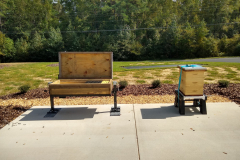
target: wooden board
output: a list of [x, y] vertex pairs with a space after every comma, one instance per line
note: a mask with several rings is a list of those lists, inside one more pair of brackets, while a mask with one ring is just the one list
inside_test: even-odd
[[112, 67], [113, 57], [113, 53], [111, 52], [60, 52], [59, 55], [59, 79], [112, 79], [112, 72], [113, 68]]
[[[90, 80], [88, 79], [62, 79], [58, 80], [49, 85], [49, 89], [50, 95], [73, 95], [71, 96], [78, 95], [102, 95], [100, 94], [107, 95], [111, 95], [112, 87], [112, 80], [110, 79], [97, 79], [96, 81], [98, 80], [105, 81], [109, 81], [109, 83], [102, 84], [100, 83], [85, 83]], [[95, 79], [93, 80], [95, 81]]]
[[189, 96], [198, 96], [203, 95], [204, 76], [204, 71], [200, 70], [192, 71], [184, 71], [183, 69], [182, 74], [181, 81], [180, 90], [184, 95]]

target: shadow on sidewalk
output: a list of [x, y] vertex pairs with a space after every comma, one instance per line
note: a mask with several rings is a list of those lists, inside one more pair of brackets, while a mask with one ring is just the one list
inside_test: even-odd
[[[70, 108], [61, 108], [61, 110], [53, 117], [44, 117], [50, 109], [48, 108], [33, 108], [29, 109], [25, 114], [21, 115], [24, 116], [20, 121], [43, 121], [60, 120], [79, 120], [89, 118], [93, 118], [95, 114], [104, 113], [108, 113], [111, 111], [101, 112], [96, 112], [97, 108], [80, 107], [76, 108], [72, 108], [68, 107]], [[31, 113], [28, 113], [29, 112]]]
[[178, 108], [176, 108], [172, 105], [170, 106], [165, 106], [158, 108], [144, 108], [140, 109], [141, 111], [142, 119], [163, 119], [175, 117], [184, 116], [188, 116], [199, 115], [201, 114], [199, 108], [193, 107], [185, 107], [185, 115], [180, 115], [178, 111]]

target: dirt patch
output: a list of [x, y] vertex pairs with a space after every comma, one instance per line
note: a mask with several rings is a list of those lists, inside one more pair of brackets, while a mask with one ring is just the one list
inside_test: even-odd
[[138, 63], [135, 65], [145, 65], [145, 63]]
[[4, 69], [3, 68], [14, 66], [13, 65], [9, 64], [1, 64], [0, 62], [0, 69]]
[[[25, 62], [21, 63], [0, 63], [0, 69], [2, 69], [8, 67], [15, 66], [16, 65], [29, 64], [34, 63], [34, 62]], [[36, 63], [37, 63], [36, 61], [35, 64]]]
[[[142, 74], [140, 75], [142, 76], [137, 75], [135, 76], [139, 76], [139, 78], [135, 77], [134, 78], [135, 72], [127, 72], [126, 76], [118, 76], [118, 73], [115, 73], [114, 76], [120, 78], [116, 80], [119, 82], [123, 80], [127, 80], [129, 85], [134, 85], [138, 83], [135, 81], [139, 80], [143, 80], [146, 82], [143, 84], [151, 84], [152, 81], [156, 79], [164, 80], [162, 76], [156, 76], [153, 74], [157, 71], [148, 70], [150, 71], [147, 71]], [[148, 78], [148, 77], [152, 77], [153, 78]], [[119, 74], [121, 74], [120, 72]]]
[[238, 69], [233, 67], [229, 67], [231, 70], [237, 72], [240, 76], [240, 70], [238, 70]]
[[58, 67], [60, 65], [57, 63], [55, 64], [46, 65], [49, 67]]
[[6, 67], [11, 67], [9, 66], [0, 65], [0, 69], [2, 69]]
[[49, 78], [42, 78], [38, 77], [36, 78], [32, 78], [35, 80], [40, 80], [46, 82], [51, 82], [53, 80]]
[[228, 72], [224, 70], [226, 69], [219, 67], [214, 67], [217, 69], [218, 73], [223, 74], [228, 74]]
[[162, 76], [166, 76], [171, 74], [172, 73], [172, 69], [164, 69], [161, 73]]
[[211, 71], [213, 69], [210, 67], [204, 67], [208, 69], [207, 70]]

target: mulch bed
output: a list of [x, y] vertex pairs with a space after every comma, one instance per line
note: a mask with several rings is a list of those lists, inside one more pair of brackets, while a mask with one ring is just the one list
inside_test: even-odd
[[[174, 94], [174, 90], [178, 88], [178, 85], [168, 84], [162, 84], [161, 87], [156, 88], [152, 88], [151, 85], [130, 85], [123, 89], [121, 89], [116, 93], [119, 97], [131, 95], [137, 96], [144, 95], [172, 95]], [[239, 104], [240, 104], [240, 84], [231, 84], [226, 88], [222, 88], [217, 85], [219, 84], [205, 84], [204, 87], [204, 94], [207, 95], [220, 95], [224, 97], [226, 97]], [[24, 107], [20, 105], [14, 105], [4, 106], [0, 104], [0, 129], [20, 115], [31, 107], [32, 106], [26, 106]], [[29, 99], [44, 98], [48, 98], [49, 96], [48, 88], [41, 88], [37, 89], [30, 90], [26, 93], [22, 94], [21, 93], [17, 93], [1, 96], [0, 95], [0, 100], [17, 99]], [[66, 97], [69, 98], [75, 98], [73, 97]]]
[[[123, 96], [132, 95], [136, 96], [141, 95], [172, 95], [174, 94], [174, 90], [178, 88], [178, 85], [170, 84], [162, 84], [161, 87], [156, 88], [152, 88], [151, 85], [128, 85], [125, 89], [121, 89], [117, 92], [117, 96]], [[211, 95], [215, 94], [220, 95], [226, 97], [239, 104], [240, 104], [240, 84], [231, 84], [226, 88], [219, 87], [218, 84], [205, 84], [204, 87], [204, 94], [207, 95]], [[11, 94], [2, 96], [0, 96], [0, 99], [4, 100], [11, 99], [27, 99], [44, 98], [48, 98], [49, 96], [48, 88], [38, 88], [40, 89], [35, 89], [31, 90], [24, 94], [18, 93]], [[69, 98], [71, 97], [66, 97]]]

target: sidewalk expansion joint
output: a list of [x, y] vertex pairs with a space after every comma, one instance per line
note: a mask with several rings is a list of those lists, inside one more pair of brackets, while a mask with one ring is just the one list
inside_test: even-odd
[[135, 123], [136, 136], [137, 142], [138, 154], [139, 160], [140, 160], [140, 153], [139, 148], [138, 135], [137, 129], [136, 118], [134, 105], [133, 103], [133, 110]]

